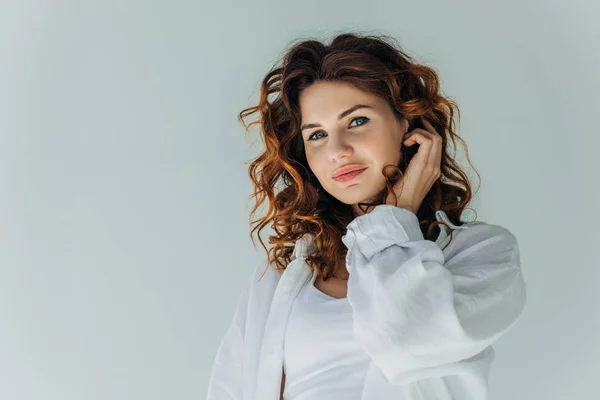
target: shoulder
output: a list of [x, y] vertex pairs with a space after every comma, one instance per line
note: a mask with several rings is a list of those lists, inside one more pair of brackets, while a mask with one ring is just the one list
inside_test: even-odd
[[266, 256], [261, 256], [254, 263], [253, 270], [251, 274], [249, 285], [251, 296], [266, 297], [272, 296], [276, 286], [280, 279], [281, 275], [279, 272], [274, 269], [273, 265], [269, 265]]
[[475, 221], [471, 222], [466, 222], [457, 229], [453, 230], [453, 234], [456, 238], [458, 242], [465, 244], [473, 244], [488, 241], [493, 241], [506, 244], [513, 243], [515, 246], [517, 243], [517, 239], [513, 233], [507, 228], [503, 226], [482, 221]]
[[465, 222], [460, 228], [452, 230], [452, 239], [445, 252], [447, 262], [452, 260], [457, 261], [465, 260], [467, 258], [475, 262], [482, 263], [488, 261], [492, 263], [497, 262], [505, 261], [509, 259], [515, 264], [519, 264], [519, 249], [517, 237], [510, 230], [503, 226], [480, 221]]

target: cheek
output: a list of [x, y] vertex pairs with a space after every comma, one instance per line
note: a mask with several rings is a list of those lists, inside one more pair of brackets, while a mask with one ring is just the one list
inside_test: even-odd
[[327, 173], [324, 169], [324, 163], [320, 156], [311, 152], [307, 152], [306, 155], [307, 162], [309, 167], [312, 172], [317, 178], [320, 182], [322, 180], [322, 176]]
[[378, 150], [380, 154], [386, 161], [391, 162], [394, 160], [399, 160], [401, 152], [402, 144], [401, 139], [392, 135], [385, 140], [382, 140], [379, 144]]
[[394, 142], [387, 140], [380, 140], [382, 141], [373, 142], [366, 144], [362, 147], [362, 153], [369, 158], [376, 162], [383, 164], [393, 162], [394, 160], [398, 160], [400, 153], [400, 148], [398, 144]]

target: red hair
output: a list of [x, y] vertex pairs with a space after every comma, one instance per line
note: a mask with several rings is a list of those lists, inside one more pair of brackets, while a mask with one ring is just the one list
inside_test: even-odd
[[[320, 81], [345, 82], [384, 99], [398, 118], [427, 118], [443, 139], [440, 179], [435, 182], [416, 213], [425, 239], [435, 240], [440, 231], [432, 229], [441, 223], [436, 220], [435, 210], [443, 210], [455, 225], [461, 225], [460, 216], [472, 197], [469, 179], [449, 152], [449, 143], [458, 141], [465, 147], [467, 159], [471, 165], [466, 144], [455, 132], [454, 116], [461, 117], [455, 101], [441, 95], [438, 76], [432, 68], [417, 63], [397, 46], [393, 39], [385, 35], [361, 35], [350, 33], [338, 34], [328, 45], [315, 40], [308, 40], [295, 44], [285, 53], [281, 65], [272, 68], [262, 81], [258, 105], [240, 111], [238, 118], [248, 134], [251, 126], [258, 124], [265, 150], [249, 164], [248, 172], [254, 186], [254, 192], [251, 196], [256, 202], [250, 213], [251, 227], [250, 237], [256, 247], [253, 235], [255, 231], [267, 254], [268, 266], [273, 265], [276, 271], [283, 271], [291, 260], [293, 245], [299, 238], [308, 233], [313, 234], [318, 251], [305, 259], [312, 273], [325, 280], [333, 276], [345, 256], [347, 250], [341, 240], [352, 217], [351, 206], [341, 202], [325, 191], [309, 168], [304, 151], [304, 145], [300, 131], [301, 117], [298, 99], [301, 92], [313, 83]], [[395, 182], [402, 177], [407, 165], [419, 148], [402, 146], [399, 165], [393, 167], [397, 173], [382, 171], [388, 183], [370, 206], [384, 203]], [[273, 247], [267, 250], [259, 232], [268, 224], [276, 233], [268, 238]], [[257, 210], [266, 201], [269, 207], [263, 217], [252, 221]], [[256, 112], [259, 118], [248, 125], [243, 120]]]

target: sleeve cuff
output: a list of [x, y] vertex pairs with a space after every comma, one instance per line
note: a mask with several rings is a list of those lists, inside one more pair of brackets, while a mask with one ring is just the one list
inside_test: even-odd
[[342, 237], [342, 241], [349, 250], [356, 245], [358, 249], [365, 257], [370, 258], [390, 246], [408, 241], [424, 240], [424, 239], [417, 216], [409, 210], [391, 205], [382, 204], [377, 206], [370, 212], [355, 218], [348, 224], [346, 234]]

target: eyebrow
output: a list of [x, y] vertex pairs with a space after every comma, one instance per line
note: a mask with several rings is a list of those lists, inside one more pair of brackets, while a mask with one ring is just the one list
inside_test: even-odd
[[[374, 107], [367, 105], [362, 104], [358, 104], [356, 105], [355, 105], [343, 112], [338, 116], [338, 120], [340, 120], [346, 116], [350, 114], [356, 110], [362, 108], [368, 108], [373, 109]], [[322, 125], [312, 123], [314, 124], [306, 124], [302, 125], [301, 130], [319, 127], [323, 126]]]

